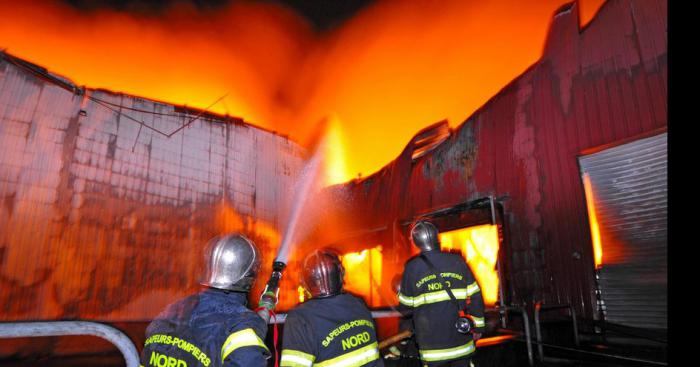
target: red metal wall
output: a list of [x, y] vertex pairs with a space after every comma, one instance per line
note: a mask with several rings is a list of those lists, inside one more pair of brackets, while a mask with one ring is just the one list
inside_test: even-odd
[[351, 182], [334, 190], [349, 190], [351, 199], [346, 209], [352, 213], [348, 232], [384, 227], [384, 242], [403, 262], [409, 253], [400, 224], [422, 213], [491, 195], [509, 197], [504, 203], [508, 291], [507, 300], [517, 303], [544, 300], [548, 302], [572, 302], [585, 317], [596, 317], [593, 258], [585, 200], [576, 157], [584, 150], [667, 127], [667, 4], [663, 1], [641, 0], [609, 0], [585, 29], [579, 29], [578, 10], [574, 4], [562, 8], [555, 14], [541, 59], [494, 97], [456, 129], [450, 138], [427, 155], [411, 161], [412, 141], [395, 161], [368, 178]]

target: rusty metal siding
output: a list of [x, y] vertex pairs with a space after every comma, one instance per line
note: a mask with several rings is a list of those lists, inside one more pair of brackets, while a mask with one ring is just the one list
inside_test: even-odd
[[655, 136], [644, 138], [580, 157], [581, 172], [589, 175], [596, 204], [596, 211], [601, 230], [601, 238], [603, 254], [603, 263], [599, 273], [599, 282], [601, 294], [601, 307], [607, 321], [634, 327], [666, 329], [667, 325], [667, 177], [667, 134], [663, 133]]
[[9, 55], [0, 55], [0, 320], [81, 318], [107, 320], [149, 320], [170, 302], [196, 288], [202, 247], [208, 239], [223, 231], [240, 230], [252, 237], [265, 251], [271, 262], [282, 209], [279, 204], [280, 195], [290, 186], [303, 161], [303, 149], [286, 138], [252, 126], [237, 119], [205, 114], [177, 133], [167, 137], [141, 125], [137, 121], [164, 132], [176, 131], [196, 116], [198, 112], [131, 96], [89, 89], [80, 95], [26, 70]]
[[[435, 149], [414, 162], [410, 160], [412, 141], [396, 160], [374, 175], [345, 185], [352, 199], [349, 209], [358, 219], [347, 230], [352, 231], [383, 226], [396, 229], [395, 224], [440, 207], [454, 205], [489, 195], [508, 197], [503, 203], [508, 244], [504, 259], [509, 262], [507, 302], [530, 303], [538, 300], [573, 303], [580, 314], [590, 318], [597, 317], [593, 257], [583, 188], [576, 160], [581, 151], [667, 126], [666, 3], [658, 1], [610, 0], [603, 5], [596, 16], [583, 30], [579, 29], [577, 5], [565, 7], [554, 16], [542, 58], [495, 96], [453, 131], [452, 136]], [[396, 231], [387, 237], [401, 256], [408, 256], [402, 231]]]

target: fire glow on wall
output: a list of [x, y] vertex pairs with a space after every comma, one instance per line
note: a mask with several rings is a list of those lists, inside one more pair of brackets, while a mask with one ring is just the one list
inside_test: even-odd
[[484, 301], [487, 306], [494, 306], [498, 298], [498, 292], [499, 282], [496, 268], [499, 246], [498, 226], [489, 224], [464, 228], [456, 230], [440, 233], [441, 248], [445, 251], [453, 250], [460, 251], [462, 255], [466, 260], [477, 280], [481, 288]]
[[593, 247], [594, 259], [596, 268], [600, 268], [602, 265], [602, 248], [600, 230], [596, 212], [595, 198], [594, 197], [593, 190], [589, 175], [584, 173], [583, 176], [584, 188], [586, 199], [587, 209], [589, 216], [589, 221]]
[[377, 247], [368, 248], [359, 252], [349, 253], [344, 254], [341, 259], [343, 265], [345, 269], [345, 289], [350, 292], [363, 296], [369, 307], [379, 306], [383, 303], [379, 291], [379, 286], [382, 280], [382, 246], [375, 246]]

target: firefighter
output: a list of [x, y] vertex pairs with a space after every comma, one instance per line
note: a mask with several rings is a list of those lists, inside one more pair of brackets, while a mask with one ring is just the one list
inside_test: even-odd
[[[411, 228], [411, 242], [420, 249], [421, 253], [406, 262], [399, 293], [399, 312], [413, 319], [414, 330], [421, 360], [428, 366], [469, 366], [472, 355], [475, 351], [475, 343], [481, 336], [485, 327], [483, 298], [479, 286], [467, 264], [460, 255], [441, 251], [437, 229], [430, 221], [419, 220]], [[449, 287], [454, 299], [445, 289]]]
[[141, 357], [141, 366], [174, 367], [188, 367], [201, 366], [205, 367], [234, 366], [249, 367], [266, 366], [270, 353], [263, 341], [267, 332], [267, 325], [257, 314], [247, 308], [247, 298], [260, 266], [260, 253], [252, 241], [239, 234], [229, 234], [214, 238], [208, 244], [205, 251], [207, 270], [201, 284], [206, 287], [200, 292], [180, 300], [168, 306], [147, 328], [145, 344]]
[[304, 259], [302, 266], [302, 287], [311, 298], [290, 311], [285, 322], [282, 351], [280, 362], [282, 367], [325, 366], [384, 366], [380, 356], [376, 334], [376, 328], [370, 312], [363, 300], [343, 291], [343, 283], [344, 269], [337, 254], [332, 249], [316, 250]]

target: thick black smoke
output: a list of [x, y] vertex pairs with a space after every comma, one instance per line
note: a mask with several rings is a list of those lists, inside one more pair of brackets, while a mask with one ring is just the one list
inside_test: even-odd
[[[349, 1], [327, 0], [259, 0], [263, 1], [280, 3], [293, 9], [311, 22], [317, 31], [325, 31], [338, 26], [351, 17], [357, 12], [376, 0], [359, 0]], [[153, 15], [157, 15], [176, 3], [188, 3], [202, 11], [214, 11], [236, 0], [63, 0], [77, 9], [88, 11], [107, 8], [112, 10]]]

